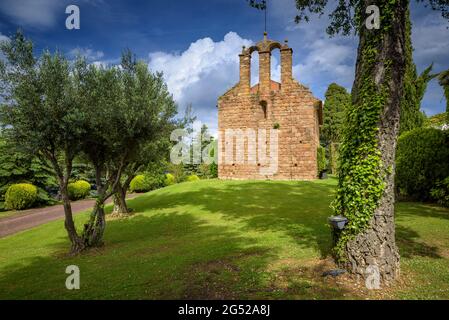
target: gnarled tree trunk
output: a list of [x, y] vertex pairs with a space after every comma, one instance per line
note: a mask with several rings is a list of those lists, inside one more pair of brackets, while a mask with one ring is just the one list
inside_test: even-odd
[[[375, 84], [376, 92], [386, 92], [386, 98], [380, 116], [378, 124], [377, 147], [381, 155], [381, 170], [384, 174], [383, 178], [384, 186], [383, 192], [368, 224], [364, 229], [347, 242], [344, 251], [346, 258], [345, 266], [352, 272], [365, 278], [367, 277], [367, 268], [372, 265], [378, 270], [381, 283], [387, 283], [395, 279], [399, 273], [399, 255], [395, 240], [394, 205], [395, 200], [394, 185], [394, 169], [397, 137], [399, 129], [400, 105], [404, 77], [406, 65], [405, 56], [405, 47], [407, 34], [406, 25], [408, 21], [408, 1], [402, 0], [390, 5], [391, 13], [391, 19], [381, 21], [380, 29], [369, 30], [363, 27], [361, 28], [355, 79], [352, 92], [354, 106], [363, 105], [363, 101], [367, 96], [361, 92], [363, 88], [363, 83], [367, 78]], [[370, 32], [377, 32], [375, 47], [369, 47], [373, 44], [370, 40]], [[375, 58], [368, 60], [364, 54], [368, 49], [370, 53], [375, 52]], [[372, 1], [365, 0], [365, 7], [370, 5]], [[389, 28], [383, 25], [384, 21], [389, 24]], [[371, 70], [370, 74], [366, 74], [365, 70]]]
[[117, 191], [113, 196], [113, 205], [114, 203], [112, 214], [115, 215], [119, 216], [123, 215], [127, 215], [130, 213], [126, 202], [126, 188], [122, 187], [119, 183], [117, 186]]
[[101, 246], [103, 243], [102, 239], [106, 225], [104, 207], [105, 198], [99, 197], [96, 202], [94, 207], [91, 213], [90, 218], [88, 223], [84, 225], [84, 231], [82, 236], [84, 245], [87, 247], [94, 247]]
[[56, 164], [54, 168], [58, 172], [59, 186], [59, 190], [61, 194], [61, 199], [63, 203], [64, 213], [65, 217], [64, 224], [66, 230], [71, 244], [70, 254], [76, 254], [80, 252], [86, 248], [82, 239], [78, 234], [76, 228], [73, 218], [71, 204], [68, 193], [68, 183], [69, 177], [71, 170], [71, 164], [67, 168], [67, 174], [65, 177], [57, 164]]
[[95, 247], [103, 245], [102, 239], [106, 225], [106, 221], [105, 217], [104, 206], [106, 201], [110, 195], [107, 190], [109, 186], [107, 183], [105, 184], [102, 183], [102, 165], [96, 165], [96, 180], [98, 196], [95, 204], [90, 215], [89, 221], [85, 224], [82, 236], [83, 242], [86, 247]]

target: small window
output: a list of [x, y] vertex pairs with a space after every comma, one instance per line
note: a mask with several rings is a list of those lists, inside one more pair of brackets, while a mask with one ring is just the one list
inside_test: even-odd
[[260, 101], [260, 105], [262, 109], [265, 120], [267, 117], [267, 102], [265, 101]]

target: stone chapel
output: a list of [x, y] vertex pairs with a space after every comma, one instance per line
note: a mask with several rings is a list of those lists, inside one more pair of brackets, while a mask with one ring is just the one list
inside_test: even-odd
[[[314, 96], [309, 89], [295, 80], [292, 75], [292, 59], [293, 51], [288, 45], [287, 39], [283, 44], [276, 41], [269, 40], [265, 32], [263, 40], [248, 48], [243, 47], [240, 57], [240, 78], [238, 83], [218, 99], [218, 175], [220, 179], [258, 179], [287, 180], [308, 180], [317, 178], [317, 149], [319, 145], [319, 130], [323, 120], [322, 115], [322, 102]], [[280, 83], [271, 80], [271, 52], [275, 49], [280, 49], [281, 65], [281, 79]], [[259, 56], [259, 83], [251, 87], [251, 55], [256, 50]]]

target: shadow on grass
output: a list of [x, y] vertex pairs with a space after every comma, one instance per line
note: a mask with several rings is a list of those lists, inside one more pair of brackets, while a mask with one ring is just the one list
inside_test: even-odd
[[[171, 208], [180, 206], [191, 205], [214, 214], [222, 214], [225, 219], [242, 221], [246, 226], [244, 231], [282, 231], [293, 239], [302, 248], [308, 248], [312, 247], [318, 249], [322, 258], [326, 257], [330, 254], [331, 236], [327, 223], [327, 219], [332, 213], [329, 206], [333, 196], [334, 186], [309, 182], [303, 182], [293, 183], [268, 181], [240, 182], [236, 183], [229, 181], [219, 187], [205, 185], [196, 189], [180, 193], [163, 193], [151, 194], [145, 199], [141, 200], [145, 203], [149, 202], [152, 209], [160, 209], [167, 208], [168, 203]], [[142, 209], [138, 202], [134, 202], [137, 206], [138, 211]]]
[[418, 233], [412, 229], [404, 226], [396, 226], [396, 239], [399, 249], [401, 257], [408, 258], [412, 258], [417, 256], [421, 257], [438, 258], [442, 258], [438, 253], [438, 247], [429, 245], [421, 241]]
[[399, 202], [397, 205], [397, 209], [401, 210], [401, 216], [413, 216], [437, 218], [440, 219], [449, 220], [449, 209], [430, 203], [406, 202]]
[[[118, 297], [122, 298], [141, 299], [189, 298], [193, 296], [200, 298], [208, 297], [212, 292], [203, 292], [205, 296], [192, 292], [192, 287], [204, 285], [200, 278], [191, 277], [193, 269], [203, 264], [225, 261], [227, 265], [237, 269], [246, 266], [253, 269], [255, 275], [252, 279], [254, 285], [264, 287], [256, 271], [266, 265], [273, 256], [266, 248], [253, 245], [250, 240], [224, 227], [206, 225], [200, 220], [191, 215], [173, 212], [168, 214], [160, 214], [149, 217], [140, 215], [129, 219], [109, 222], [105, 237], [106, 247], [91, 250], [77, 257], [69, 257], [59, 252], [58, 256], [38, 256], [25, 258], [18, 263], [12, 264], [2, 270], [0, 278], [0, 298], [5, 299], [35, 298], [78, 299], [98, 298], [105, 299]], [[65, 267], [72, 264], [79, 266], [81, 275], [81, 290], [68, 291], [65, 287]], [[228, 284], [226, 280], [226, 267], [216, 275], [214, 288], [227, 287], [228, 294], [223, 298], [232, 298], [234, 294], [233, 284], [245, 284], [245, 278]], [[54, 243], [66, 242], [64, 238], [57, 238]]]
[[[113, 299], [225, 299], [310, 297], [312, 291], [320, 298], [330, 298], [341, 295], [341, 289], [311, 282], [300, 275], [286, 275], [287, 286], [280, 289], [273, 281], [273, 274], [267, 271], [267, 266], [277, 258], [278, 252], [271, 246], [258, 245], [245, 232], [280, 232], [288, 236], [301, 248], [316, 248], [322, 257], [328, 256], [330, 248], [330, 234], [327, 224], [327, 218], [331, 213], [328, 205], [332, 199], [333, 186], [313, 183], [253, 182], [227, 183], [220, 184], [199, 184], [180, 191], [169, 189], [132, 200], [129, 205], [138, 213], [144, 211], [152, 216], [138, 215], [125, 219], [108, 221], [105, 236], [105, 247], [90, 251], [77, 257], [66, 257], [60, 247], [69, 246], [65, 237], [56, 238], [46, 247], [59, 250], [55, 255], [33, 256], [28, 253], [2, 269], [0, 277], [0, 298]], [[72, 264], [81, 267], [81, 290], [68, 291], [65, 287], [65, 267]], [[189, 211], [201, 210], [220, 216], [221, 221], [239, 221], [244, 230], [223, 224], [211, 224], [199, 214]]]

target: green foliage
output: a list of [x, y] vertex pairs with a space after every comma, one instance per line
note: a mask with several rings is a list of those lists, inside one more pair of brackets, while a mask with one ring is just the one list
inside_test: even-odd
[[213, 178], [217, 178], [218, 176], [218, 166], [216, 162], [213, 162], [210, 166], [209, 168], [210, 172], [210, 177]]
[[146, 179], [145, 175], [137, 175], [131, 180], [130, 185], [130, 191], [133, 192], [141, 193], [143, 192], [147, 192], [151, 190], [151, 187], [148, 180]]
[[168, 173], [167, 172], [166, 177], [164, 181], [165, 186], [169, 186], [175, 184], [176, 182], [175, 176], [172, 174]]
[[323, 125], [321, 129], [322, 138], [327, 146], [328, 144], [340, 142], [340, 138], [343, 127], [344, 117], [345, 111], [349, 106], [351, 102], [351, 95], [347, 92], [345, 88], [335, 83], [329, 84], [329, 86], [325, 94], [325, 100], [323, 114]]
[[95, 174], [93, 166], [89, 162], [85, 157], [84, 157], [79, 156], [74, 159], [71, 177], [74, 180], [83, 180], [87, 181], [92, 184], [95, 183]]
[[187, 175], [193, 174], [197, 171], [191, 171], [187, 169], [186, 168], [182, 163], [178, 164], [169, 163], [167, 167], [168, 167], [168, 171], [171, 176], [173, 176], [174, 180], [175, 183], [179, 183], [185, 181]]
[[196, 175], [191, 175], [187, 177], [186, 181], [189, 182], [193, 182], [198, 181], [201, 179]]
[[11, 210], [21, 210], [29, 208], [33, 206], [38, 198], [38, 191], [37, 187], [31, 184], [23, 183], [18, 184], [14, 184], [9, 187], [5, 195], [5, 208]]
[[444, 179], [444, 180], [437, 182], [435, 186], [431, 191], [431, 197], [441, 205], [447, 207], [449, 207], [449, 176]]
[[48, 163], [20, 150], [10, 141], [1, 136], [0, 137], [0, 199], [3, 199], [6, 192], [10, 185], [15, 183], [28, 182], [38, 187], [39, 191], [39, 204], [48, 204], [54, 202], [43, 189], [55, 188], [57, 185], [54, 173]]
[[323, 114], [323, 125], [321, 129], [321, 140], [327, 148], [329, 161], [329, 166], [330, 170], [333, 174], [337, 174], [338, 150], [338, 146], [340, 142], [343, 129], [345, 110], [351, 105], [351, 94], [348, 93], [345, 88], [335, 83], [329, 84], [329, 86], [325, 94], [326, 101], [325, 99]]
[[401, 195], [420, 200], [430, 200], [430, 192], [436, 182], [445, 179], [449, 174], [449, 132], [431, 128], [418, 128], [402, 135], [398, 140], [398, 144], [396, 160], [396, 187], [399, 191]]
[[7, 145], [6, 141], [2, 138], [0, 141], [0, 190], [4, 190], [0, 192], [0, 197], [3, 197], [6, 191], [10, 184], [18, 181], [25, 180], [29, 177], [29, 169], [26, 168], [29, 167], [30, 157], [25, 154], [20, 152], [16, 152], [10, 145]]
[[443, 87], [444, 93], [446, 100], [446, 122], [449, 123], [449, 68], [448, 70], [441, 72], [438, 76], [438, 80], [440, 85]]
[[426, 127], [440, 127], [445, 124], [449, 122], [447, 119], [447, 117], [448, 117], [446, 112], [443, 112], [426, 118], [424, 125]]
[[165, 175], [161, 174], [147, 173], [145, 173], [145, 185], [148, 187], [149, 191], [154, 190], [161, 188], [165, 186]]
[[82, 180], [78, 180], [78, 181], [71, 183], [68, 184], [68, 192], [70, 200], [74, 201], [86, 198], [90, 194], [91, 186], [89, 182]]
[[317, 149], [317, 162], [318, 174], [319, 174], [326, 170], [327, 166], [326, 155], [326, 151], [324, 147], [320, 146]]

